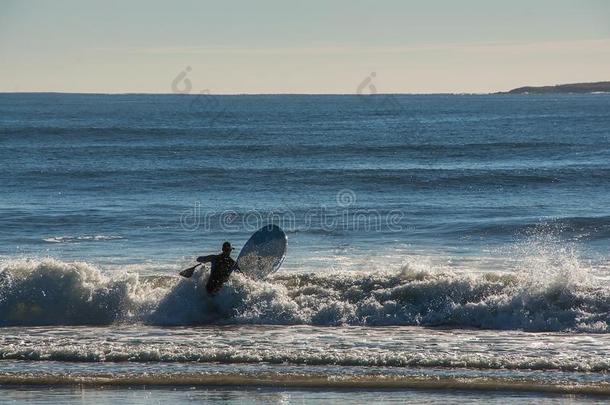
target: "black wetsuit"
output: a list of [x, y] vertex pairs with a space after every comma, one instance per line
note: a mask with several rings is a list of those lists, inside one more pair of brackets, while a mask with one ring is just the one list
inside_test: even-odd
[[215, 255], [201, 256], [197, 258], [197, 262], [204, 263], [211, 262], [211, 271], [206, 286], [208, 293], [213, 294], [219, 291], [224, 283], [228, 280], [230, 275], [235, 268], [236, 261], [231, 258], [229, 254], [221, 253], [222, 254]]

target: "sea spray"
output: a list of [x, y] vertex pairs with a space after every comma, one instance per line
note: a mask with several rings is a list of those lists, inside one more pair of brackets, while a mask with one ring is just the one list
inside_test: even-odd
[[[303, 324], [326, 326], [339, 325], [381, 326], [408, 325], [538, 331], [610, 332], [610, 288], [605, 284], [591, 282], [591, 276], [579, 274], [584, 271], [575, 257], [544, 261], [545, 271], [528, 270], [524, 260], [522, 269], [513, 273], [491, 271], [484, 273], [456, 272], [444, 267], [431, 267], [417, 258], [407, 258], [404, 266], [398, 270], [325, 273], [280, 273], [265, 281], [253, 281], [237, 272], [216, 296], [207, 295], [204, 286], [208, 271], [200, 271], [191, 279], [169, 276], [139, 277], [135, 274], [124, 273], [111, 275], [90, 264], [64, 262], [54, 259], [6, 261], [0, 269], [0, 325], [96, 325], [137, 322], [155, 325], [258, 324], [292, 325]], [[538, 261], [536, 269], [544, 268]]]
[[125, 318], [137, 308], [146, 307], [138, 298], [140, 291], [145, 285], [141, 284], [137, 275], [124, 273], [114, 277], [106, 276], [94, 266], [83, 262], [66, 263], [55, 259], [47, 258], [40, 260], [13, 260], [3, 263], [0, 272], [0, 325], [50, 325], [107, 324]]

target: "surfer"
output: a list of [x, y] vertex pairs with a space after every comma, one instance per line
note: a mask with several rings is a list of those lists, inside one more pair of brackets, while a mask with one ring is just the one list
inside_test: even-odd
[[196, 260], [198, 263], [211, 263], [211, 269], [206, 288], [209, 294], [214, 294], [219, 291], [224, 283], [228, 280], [230, 275], [233, 270], [236, 263], [230, 256], [231, 252], [233, 249], [229, 241], [225, 241], [222, 246], [222, 252], [217, 255], [200, 256]]
[[233, 249], [229, 241], [225, 241], [222, 246], [222, 251], [220, 254], [216, 254], [198, 257], [196, 260], [199, 264], [183, 271], [180, 274], [185, 277], [191, 277], [196, 267], [204, 263], [211, 263], [211, 271], [206, 286], [208, 293], [213, 294], [219, 291], [224, 283], [228, 280], [230, 275], [236, 266], [236, 262], [230, 256]]

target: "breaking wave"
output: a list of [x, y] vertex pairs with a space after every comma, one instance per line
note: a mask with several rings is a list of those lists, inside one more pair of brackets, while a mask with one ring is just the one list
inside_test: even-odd
[[564, 251], [551, 258], [539, 255], [514, 272], [464, 273], [436, 267], [410, 259], [400, 270], [383, 272], [301, 273], [281, 273], [266, 281], [254, 281], [236, 273], [216, 297], [208, 296], [204, 287], [208, 272], [197, 273], [192, 279], [183, 279], [176, 276], [156, 276], [142, 277], [135, 274], [109, 274], [90, 264], [79, 262], [64, 262], [54, 259], [9, 260], [0, 265], [0, 325], [102, 325], [114, 323], [138, 322], [156, 325], [194, 325], [215, 323], [305, 325], [364, 325], [368, 326], [409, 325], [537, 331], [592, 332], [610, 333], [610, 287], [589, 274], [572, 253]]

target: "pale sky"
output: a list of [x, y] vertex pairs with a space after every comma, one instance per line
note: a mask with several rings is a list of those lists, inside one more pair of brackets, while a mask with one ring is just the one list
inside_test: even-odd
[[0, 92], [47, 91], [117, 93], [171, 93], [177, 90], [196, 94], [203, 91], [213, 94], [259, 93], [350, 93], [375, 91], [381, 93], [493, 92], [520, 86], [610, 80], [610, 1], [600, 0], [463, 0], [459, 1], [339, 0], [222, 0], [212, 1], [102, 0], [0, 0]]

